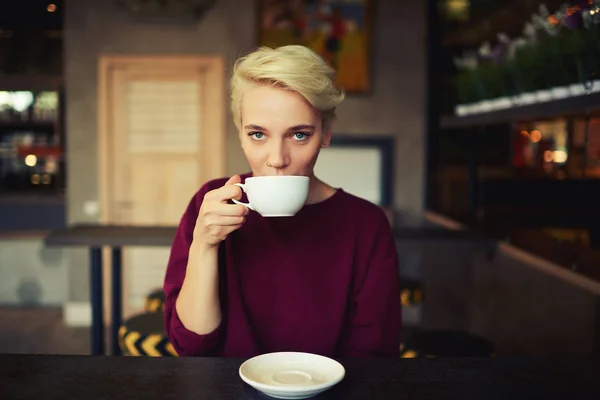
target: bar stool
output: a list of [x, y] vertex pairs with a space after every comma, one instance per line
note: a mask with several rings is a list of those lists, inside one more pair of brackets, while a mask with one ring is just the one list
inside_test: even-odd
[[421, 304], [424, 298], [424, 286], [421, 282], [414, 280], [402, 278], [400, 283], [401, 287], [401, 296], [400, 300], [403, 307], [408, 307], [417, 305]]
[[124, 322], [120, 328], [119, 333], [119, 344], [124, 355], [131, 356], [140, 356], [161, 357], [165, 356], [176, 357], [178, 356], [168, 339], [164, 331], [164, 314], [161, 312], [149, 312], [135, 315]]

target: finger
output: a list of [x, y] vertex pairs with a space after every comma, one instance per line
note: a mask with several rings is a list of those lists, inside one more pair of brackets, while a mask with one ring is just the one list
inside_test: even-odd
[[214, 216], [206, 219], [208, 220], [206, 222], [209, 229], [216, 228], [227, 227], [244, 224], [245, 220], [245, 216]]
[[237, 204], [228, 204], [224, 203], [215, 205], [213, 209], [210, 210], [210, 214], [225, 216], [243, 216], [247, 215], [249, 211], [247, 207]]
[[242, 205], [232, 204], [210, 203], [206, 203], [202, 206], [207, 206], [203, 208], [199, 214], [199, 220], [204, 220], [203, 225], [206, 226], [212, 222], [217, 221], [222, 217], [244, 217], [250, 212], [246, 207]]
[[237, 230], [242, 227], [244, 223], [239, 223], [241, 224], [230, 225], [225, 227], [226, 236]]
[[227, 184], [219, 188], [214, 190], [210, 192], [210, 196], [213, 200], [221, 202], [225, 202], [233, 198], [238, 199], [242, 198], [242, 189], [239, 187], [232, 184], [227, 186]]
[[213, 200], [224, 203], [231, 199], [241, 199], [242, 195], [242, 190], [239, 186], [228, 185], [215, 190], [211, 197]]
[[241, 178], [238, 174], [231, 176], [228, 180], [224, 185], [224, 186], [236, 184], [234, 183], [241, 183]]
[[233, 232], [239, 229], [243, 224], [242, 222], [241, 224], [237, 224], [218, 227], [220, 228], [209, 232], [209, 235], [220, 240], [224, 240]]

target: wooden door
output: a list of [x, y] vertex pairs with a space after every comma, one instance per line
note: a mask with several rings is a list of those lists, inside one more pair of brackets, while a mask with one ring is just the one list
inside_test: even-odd
[[[104, 223], [129, 225], [172, 226], [177, 225], [191, 197], [204, 181], [225, 175], [225, 94], [222, 59], [217, 57], [166, 57], [102, 57], [100, 61], [99, 98], [100, 179], [101, 217]], [[142, 310], [144, 297], [151, 289], [161, 288], [170, 248], [152, 248], [140, 247], [123, 249], [124, 317]]]

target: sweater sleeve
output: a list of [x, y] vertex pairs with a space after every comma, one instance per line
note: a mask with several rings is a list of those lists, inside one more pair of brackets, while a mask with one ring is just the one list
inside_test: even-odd
[[201, 204], [205, 194], [209, 190], [206, 185], [201, 188], [190, 202], [181, 220], [172, 245], [164, 282], [163, 290], [165, 295], [164, 318], [165, 329], [168, 339], [179, 356], [210, 356], [218, 346], [223, 332], [223, 322], [212, 332], [205, 335], [199, 335], [185, 327], [179, 317], [175, 305], [185, 277], [189, 252], [193, 237], [193, 232]]
[[401, 329], [401, 316], [400, 285], [397, 250], [389, 222], [383, 215], [383, 219], [377, 222], [377, 231], [365, 272], [362, 276], [362, 280], [349, 305], [349, 314], [346, 332], [340, 353], [340, 357], [399, 357], [399, 349]]

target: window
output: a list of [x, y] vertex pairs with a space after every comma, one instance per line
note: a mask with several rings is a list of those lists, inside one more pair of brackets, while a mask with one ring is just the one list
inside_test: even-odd
[[64, 187], [64, 172], [63, 141], [59, 121], [59, 93], [55, 91], [0, 91], [0, 196], [7, 195], [47, 194], [58, 195], [62, 194]]

